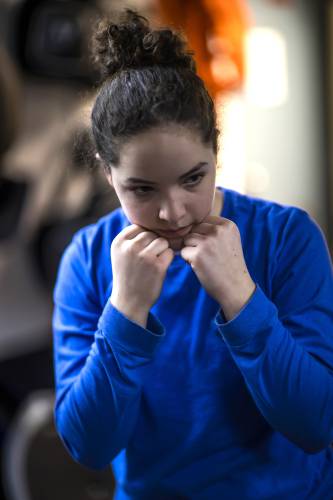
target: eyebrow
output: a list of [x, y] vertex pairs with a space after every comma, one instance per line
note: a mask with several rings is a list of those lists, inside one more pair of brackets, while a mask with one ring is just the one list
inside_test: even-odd
[[[203, 167], [208, 165], [208, 163], [206, 162], [199, 162], [198, 164], [185, 173], [180, 176], [178, 180], [182, 180], [191, 174], [195, 173]], [[132, 184], [138, 183], [142, 183], [151, 185], [155, 185], [158, 183], [140, 178], [134, 177], [128, 177], [125, 182], [128, 183], [134, 183]]]

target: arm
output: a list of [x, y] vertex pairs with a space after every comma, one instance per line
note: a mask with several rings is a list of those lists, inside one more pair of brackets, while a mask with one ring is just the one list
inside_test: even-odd
[[94, 292], [78, 240], [74, 239], [62, 259], [54, 295], [55, 305], [53, 321], [56, 391], [55, 418], [57, 429], [64, 443], [74, 459], [89, 467], [96, 468], [103, 468], [125, 447], [131, 436], [137, 420], [140, 398], [141, 382], [145, 375], [145, 368], [153, 357], [154, 351], [163, 335], [163, 327], [152, 315], [148, 316], [147, 330], [130, 320], [114, 307], [109, 300], [102, 313]]
[[333, 283], [331, 264], [326, 244], [320, 231], [304, 212], [298, 210], [293, 213], [281, 236], [281, 243], [275, 255], [276, 265], [272, 283], [273, 293], [270, 301], [259, 286], [249, 301], [233, 320], [226, 322], [222, 312], [217, 316], [217, 323], [223, 338], [229, 347], [232, 356], [242, 373], [248, 388], [258, 408], [271, 426], [309, 453], [315, 453], [329, 446], [333, 438]]

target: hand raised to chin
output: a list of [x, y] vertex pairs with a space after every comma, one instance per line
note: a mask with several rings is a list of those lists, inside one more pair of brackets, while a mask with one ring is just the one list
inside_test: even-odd
[[201, 223], [193, 226], [191, 232], [184, 237], [184, 246], [181, 250], [181, 255], [190, 265], [204, 288], [221, 306], [228, 321], [238, 313], [251, 297], [255, 289], [255, 285], [248, 271], [244, 257], [239, 229], [233, 221], [219, 216], [207, 216]]

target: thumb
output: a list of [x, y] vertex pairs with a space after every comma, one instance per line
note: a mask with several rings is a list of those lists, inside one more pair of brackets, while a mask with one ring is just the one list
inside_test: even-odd
[[222, 217], [213, 215], [210, 215], [206, 217], [202, 222], [209, 223], [217, 225], [222, 225], [224, 220], [226, 220]]
[[168, 247], [158, 256], [158, 260], [161, 262], [162, 266], [166, 268], [167, 269], [171, 263], [174, 257], [174, 253], [172, 249], [169, 247]]

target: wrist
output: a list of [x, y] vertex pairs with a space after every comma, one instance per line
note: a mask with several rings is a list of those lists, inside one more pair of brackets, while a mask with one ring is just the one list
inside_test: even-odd
[[256, 289], [256, 285], [251, 278], [248, 282], [244, 283], [240, 286], [235, 288], [228, 294], [219, 301], [222, 310], [227, 321], [230, 321], [239, 314], [239, 313], [246, 305], [250, 300], [254, 293]]
[[148, 319], [149, 309], [130, 302], [130, 301], [122, 299], [118, 296], [112, 292], [110, 299], [111, 304], [121, 313], [133, 322], [145, 328], [146, 328]]

